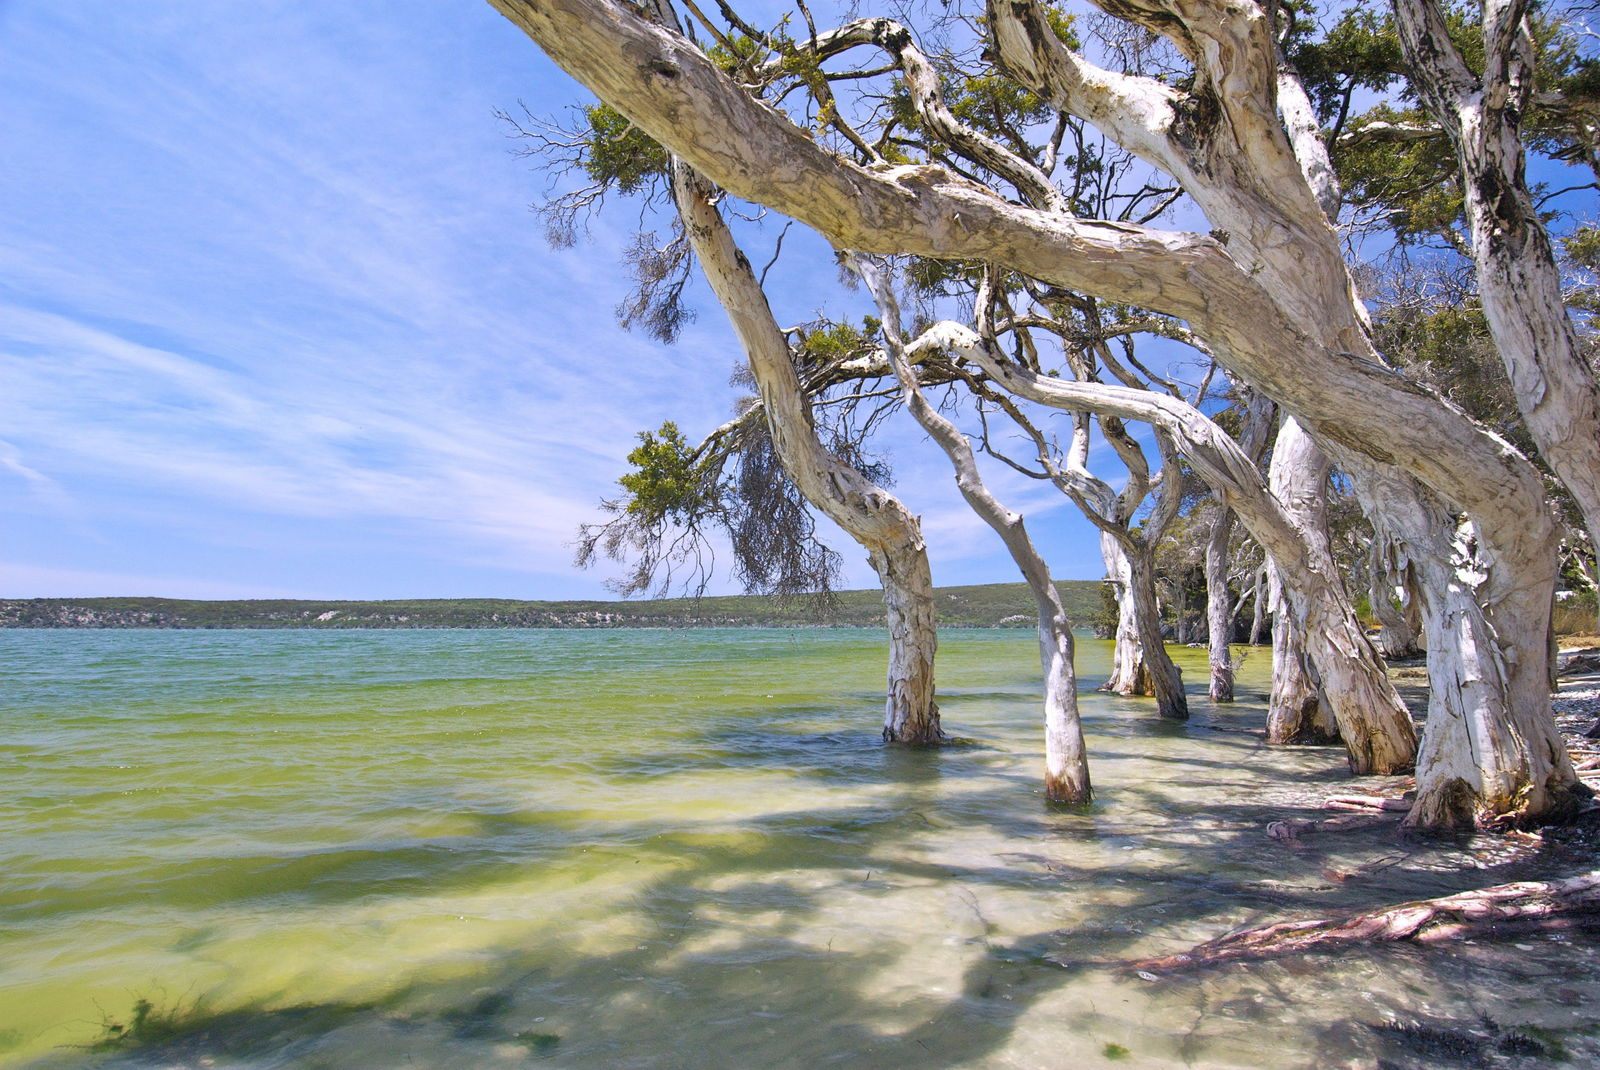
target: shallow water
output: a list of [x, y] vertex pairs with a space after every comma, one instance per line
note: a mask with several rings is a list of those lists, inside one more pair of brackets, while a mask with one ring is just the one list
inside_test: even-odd
[[[1486, 844], [1410, 845], [1384, 830], [1288, 848], [1264, 836], [1266, 821], [1300, 814], [1317, 787], [1346, 781], [1338, 751], [1265, 749], [1258, 736], [1267, 654], [1247, 656], [1237, 706], [1215, 710], [1204, 699], [1203, 651], [1182, 651], [1195, 715], [1185, 726], [1158, 722], [1148, 701], [1082, 694], [1098, 801], [1086, 811], [1049, 809], [1040, 797], [1036, 646], [1028, 632], [949, 632], [941, 639], [941, 704], [958, 746], [920, 752], [881, 745], [882, 634], [862, 631], [0, 632], [0, 763], [0, 1067], [110, 1065], [277, 1067], [520, 1066], [1099, 1066], [1288, 1067], [1596, 1064], [1600, 946], [1583, 934], [1357, 951], [1145, 979], [1116, 962], [1177, 951], [1242, 924], [1360, 908], [1533, 875], [1570, 859], [1499, 859]], [[1108, 670], [1107, 643], [1080, 642], [1080, 683], [1091, 689]]]

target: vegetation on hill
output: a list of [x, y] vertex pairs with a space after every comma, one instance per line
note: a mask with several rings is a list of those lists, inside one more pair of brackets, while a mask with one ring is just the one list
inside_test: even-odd
[[[807, 626], [882, 627], [882, 593], [874, 590], [841, 591], [824, 600], [813, 597], [728, 596], [630, 601], [523, 601], [507, 599], [433, 599], [362, 601], [264, 600], [205, 601], [139, 597], [0, 599], [0, 628], [320, 628], [606, 628], [610, 627]], [[938, 588], [936, 598], [941, 625], [960, 627], [1033, 627], [1037, 618], [1033, 600], [1023, 583]], [[1070, 616], [1079, 626], [1090, 627], [1101, 610], [1100, 581], [1065, 581], [1057, 583]]]

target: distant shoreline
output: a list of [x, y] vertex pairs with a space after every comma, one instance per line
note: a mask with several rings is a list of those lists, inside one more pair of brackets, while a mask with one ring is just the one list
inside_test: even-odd
[[[506, 599], [314, 600], [193, 600], [135, 597], [0, 599], [0, 629], [295, 630], [416, 629], [775, 627], [871, 627], [884, 625], [882, 592], [874, 590], [836, 592], [832, 597], [725, 596], [627, 601], [526, 601]], [[1036, 621], [1035, 602], [1021, 583], [938, 588], [934, 594], [940, 623], [949, 627], [1033, 627]], [[1085, 627], [1102, 608], [1101, 580], [1058, 581], [1070, 617]]]

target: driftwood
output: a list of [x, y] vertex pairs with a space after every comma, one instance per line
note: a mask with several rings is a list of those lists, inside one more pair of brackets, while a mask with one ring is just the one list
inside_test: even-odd
[[1366, 795], [1333, 795], [1323, 802], [1323, 809], [1367, 811], [1408, 812], [1413, 806], [1410, 798], [1389, 798]]
[[1304, 835], [1352, 831], [1391, 823], [1391, 819], [1369, 809], [1363, 813], [1317, 820], [1297, 819], [1286, 819], [1268, 823], [1265, 831], [1270, 838], [1294, 846]]
[[1399, 941], [1434, 942], [1504, 928], [1516, 930], [1561, 926], [1575, 917], [1600, 915], [1600, 874], [1600, 869], [1578, 877], [1546, 882], [1518, 882], [1407, 903], [1345, 918], [1285, 922], [1235, 931], [1180, 954], [1130, 963], [1127, 968], [1149, 975], [1246, 960], [1262, 959], [1358, 944]]

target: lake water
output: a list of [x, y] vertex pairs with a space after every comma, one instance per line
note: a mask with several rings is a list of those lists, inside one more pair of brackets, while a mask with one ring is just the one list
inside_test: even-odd
[[[1409, 844], [1388, 831], [1333, 836], [1292, 849], [1264, 836], [1267, 821], [1305, 814], [1312, 793], [1346, 780], [1339, 751], [1266, 749], [1259, 738], [1268, 653], [1248, 654], [1236, 707], [1215, 709], [1205, 701], [1203, 651], [1181, 651], [1196, 715], [1184, 726], [1157, 721], [1149, 700], [1082, 695], [1098, 799], [1087, 811], [1049, 809], [1042, 801], [1037, 649], [1029, 632], [947, 632], [940, 641], [941, 697], [946, 726], [964, 745], [917, 752], [880, 743], [883, 636], [871, 631], [709, 630], [699, 631], [3, 632], [0, 644], [0, 1067], [128, 1066], [327, 1067], [1380, 1067], [1599, 1065], [1600, 945], [1581, 932], [1420, 948], [1367, 949], [1145, 979], [1118, 961], [1174, 952], [1243, 924], [1362, 908], [1575, 866], [1559, 856], [1504, 860], [1493, 843]], [[1082, 686], [1104, 679], [1109, 644], [1080, 643]]]

